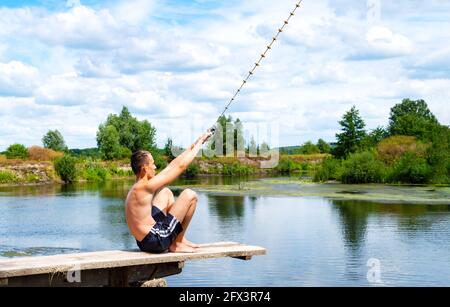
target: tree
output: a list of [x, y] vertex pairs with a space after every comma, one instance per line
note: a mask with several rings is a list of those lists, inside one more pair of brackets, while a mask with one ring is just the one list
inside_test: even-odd
[[173, 153], [173, 142], [171, 138], [168, 138], [165, 145], [164, 149], [164, 153], [167, 157], [169, 161], [170, 162], [175, 159], [175, 157]]
[[307, 142], [303, 144], [300, 150], [300, 153], [303, 154], [315, 154], [320, 152], [319, 148], [314, 144], [310, 141], [307, 141]]
[[43, 136], [42, 141], [45, 148], [54, 150], [55, 151], [61, 151], [59, 152], [67, 151], [68, 149], [66, 145], [63, 137], [61, 134], [58, 130], [49, 130], [46, 135]]
[[342, 133], [336, 135], [337, 141], [337, 145], [334, 152], [335, 156], [339, 158], [345, 157], [349, 154], [357, 151], [360, 147], [362, 142], [366, 135], [365, 129], [365, 123], [359, 114], [359, 109], [358, 111], [354, 105], [350, 111], [346, 112], [339, 123], [342, 127]]
[[431, 146], [428, 148], [427, 157], [428, 162], [432, 169], [433, 178], [432, 179], [434, 183], [450, 183], [450, 127], [440, 125], [433, 128], [430, 132], [430, 138], [432, 142]]
[[424, 100], [416, 100], [404, 99], [401, 103], [396, 105], [391, 109], [389, 121], [389, 126], [388, 130], [390, 135], [404, 135], [415, 136], [421, 139], [423, 139], [427, 137], [430, 130], [435, 126], [439, 124], [436, 118], [429, 109], [428, 106]]
[[258, 150], [257, 145], [253, 136], [252, 136], [248, 146], [247, 148], [247, 152], [248, 152], [250, 156], [254, 156], [257, 155]]
[[100, 125], [99, 129], [97, 133], [97, 141], [98, 147], [104, 159], [108, 160], [112, 160], [117, 158], [121, 155], [120, 137], [118, 132], [113, 125]]
[[[232, 116], [225, 117], [224, 115], [218, 118], [218, 130], [211, 139], [208, 147], [215, 151], [217, 155], [226, 156], [228, 151], [228, 153], [234, 152], [236, 154], [237, 150], [241, 150], [245, 148], [245, 141], [243, 137], [243, 127], [242, 122], [237, 118], [234, 122]], [[232, 148], [227, 148], [227, 141], [234, 147]], [[232, 136], [234, 138], [232, 140], [228, 140], [228, 136]]]
[[105, 124], [103, 124], [104, 127], [113, 126], [116, 130], [119, 136], [119, 143], [121, 147], [127, 148], [132, 152], [139, 150], [151, 150], [155, 148], [155, 144], [156, 130], [147, 120], [139, 121], [134, 117], [131, 114], [128, 109], [124, 106], [120, 114], [119, 115], [113, 114], [109, 115]]
[[330, 144], [323, 140], [324, 139], [319, 139], [316, 145], [320, 152], [321, 153], [329, 153], [331, 152], [331, 148]]
[[270, 146], [265, 142], [263, 142], [260, 146], [259, 155], [263, 157], [268, 157], [270, 153]]
[[367, 149], [369, 149], [375, 147], [383, 140], [389, 136], [389, 134], [384, 127], [380, 126], [370, 132], [366, 137], [363, 142], [363, 147]]
[[27, 159], [28, 157], [28, 150], [24, 145], [20, 144], [13, 144], [8, 147], [5, 153], [5, 155], [7, 158], [8, 159]]
[[243, 125], [239, 118], [234, 122], [234, 147], [235, 153], [239, 154], [238, 152], [244, 153], [245, 155], [245, 140], [243, 134]]

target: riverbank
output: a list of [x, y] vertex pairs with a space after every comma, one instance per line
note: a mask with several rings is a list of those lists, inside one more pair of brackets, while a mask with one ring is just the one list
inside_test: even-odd
[[[277, 171], [238, 176], [224, 176], [219, 173], [211, 172], [211, 166], [219, 170], [219, 163], [237, 163], [233, 158], [222, 158], [219, 162], [205, 159], [199, 159], [195, 162], [201, 168], [199, 173], [196, 177], [182, 179], [171, 186], [175, 190], [181, 190], [187, 188], [191, 188], [197, 191], [211, 193], [215, 195], [234, 196], [248, 196], [287, 197], [321, 197], [336, 200], [374, 201], [383, 203], [398, 204], [406, 203], [417, 204], [450, 205], [450, 185], [417, 185], [361, 184], [342, 184], [338, 182], [314, 183], [310, 177], [304, 177], [305, 173], [284, 177]], [[85, 182], [92, 184], [98, 183], [102, 186], [117, 185], [113, 182], [121, 179], [133, 181], [134, 177], [126, 162], [121, 163], [115, 162], [91, 162], [78, 165], [78, 175], [76, 183], [81, 184]], [[17, 173], [23, 181], [0, 184], [0, 187], [51, 185], [61, 186], [62, 181], [57, 176], [50, 162], [29, 162], [22, 161], [22, 164], [0, 165], [0, 172], [8, 171]], [[127, 192], [120, 187], [116, 186], [117, 194], [124, 198]], [[28, 181], [28, 178], [40, 178], [43, 180]], [[309, 164], [308, 167], [310, 171], [317, 164]], [[178, 184], [181, 180], [185, 184]]]
[[[6, 160], [0, 162], [0, 186], [42, 185], [45, 184], [61, 184], [63, 182], [56, 172], [53, 162], [49, 161]], [[123, 162], [103, 162], [83, 161], [76, 164], [76, 182], [93, 181], [102, 181], [110, 179], [124, 179], [133, 177], [131, 167]]]
[[[259, 157], [255, 158], [250, 158], [246, 157], [242, 158], [227, 157], [215, 158], [197, 158], [190, 166], [183, 176], [190, 178], [198, 176], [245, 176], [249, 175], [264, 176], [268, 177], [281, 174], [306, 172], [314, 170], [328, 155], [317, 154], [313, 155], [291, 155], [281, 156], [280, 160], [277, 167], [270, 169], [264, 169], [260, 167], [261, 162], [265, 160]], [[4, 159], [0, 161], [0, 185], [4, 186], [23, 185], [59, 184], [63, 182], [55, 170], [54, 163], [49, 161], [9, 160]], [[76, 178], [75, 182], [92, 181], [102, 181], [110, 179], [119, 179], [134, 178], [134, 175], [127, 160], [113, 161], [80, 160], [76, 164]], [[166, 158], [158, 168], [162, 170], [167, 164]]]

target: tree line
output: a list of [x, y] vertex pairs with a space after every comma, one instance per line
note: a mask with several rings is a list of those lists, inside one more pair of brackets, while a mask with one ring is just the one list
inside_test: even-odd
[[315, 181], [338, 180], [345, 183], [411, 183], [416, 184], [439, 183], [450, 183], [450, 127], [440, 124], [424, 100], [417, 100], [405, 99], [391, 108], [388, 126], [367, 131], [365, 122], [358, 109], [354, 106], [344, 114], [340, 121], [341, 131], [336, 134], [336, 145], [331, 149], [332, 157], [324, 161], [315, 174]]
[[[347, 183], [373, 183], [378, 182], [397, 183], [450, 183], [450, 130], [448, 126], [441, 125], [424, 100], [403, 99], [405, 100], [391, 108], [388, 127], [381, 127], [368, 131], [364, 120], [355, 106], [345, 113], [339, 122], [341, 129], [336, 135], [336, 141], [330, 144], [321, 139], [316, 143], [309, 141], [300, 146], [280, 148], [282, 154], [307, 154], [325, 153], [330, 155], [315, 171], [314, 180], [319, 181], [337, 180]], [[51, 160], [62, 157], [62, 155], [93, 159], [114, 160], [129, 158], [132, 152], [141, 149], [151, 151], [159, 169], [174, 158], [173, 149], [183, 150], [175, 146], [169, 137], [163, 149], [158, 149], [156, 145], [156, 128], [147, 120], [139, 121], [124, 106], [119, 114], [110, 114], [104, 123], [100, 123], [96, 136], [97, 148], [87, 149], [73, 149], [69, 150], [61, 133], [57, 130], [50, 130], [42, 138], [43, 148], [36, 146], [28, 148], [20, 144], [12, 144], [4, 153], [8, 159], [22, 159]], [[257, 144], [253, 136], [249, 140], [245, 140], [243, 134], [243, 123], [238, 119], [222, 116], [219, 120], [219, 125], [225, 127], [210, 140], [209, 148], [224, 156], [231, 151], [235, 154], [240, 151], [259, 154], [270, 149], [268, 143]], [[226, 140], [231, 136], [233, 140]], [[226, 148], [231, 144], [233, 148]]]

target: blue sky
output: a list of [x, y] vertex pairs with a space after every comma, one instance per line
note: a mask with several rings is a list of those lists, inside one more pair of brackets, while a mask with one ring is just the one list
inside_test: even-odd
[[[94, 147], [97, 127], [111, 113], [118, 113], [124, 104], [141, 119], [147, 119], [158, 129], [158, 144], [162, 145], [167, 137], [171, 137], [179, 144], [186, 145], [213, 122], [283, 20], [295, 4], [295, 0], [272, 1], [268, 0], [227, 1], [147, 0], [80, 1], [30, 0], [28, 1], [0, 1], [0, 151], [16, 141], [27, 145], [40, 145], [42, 136], [49, 129], [60, 129], [70, 148]], [[332, 142], [339, 127], [338, 120], [353, 105], [358, 106], [369, 130], [387, 123], [390, 108], [404, 98], [425, 99], [442, 124], [449, 124], [450, 74], [450, 2], [441, 0], [360, 1], [344, 0], [304, 0], [301, 8], [268, 57], [230, 111], [232, 116], [241, 118], [252, 134], [257, 134], [256, 127], [279, 127], [279, 138], [274, 145], [294, 145], [321, 138]], [[259, 141], [267, 141], [269, 134], [259, 131]]]

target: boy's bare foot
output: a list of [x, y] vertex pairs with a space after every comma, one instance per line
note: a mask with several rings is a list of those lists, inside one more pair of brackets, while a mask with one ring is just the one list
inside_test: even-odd
[[193, 248], [197, 248], [201, 247], [199, 245], [194, 243], [190, 241], [185, 238], [183, 238], [182, 243], [183, 243]]
[[169, 247], [169, 251], [175, 253], [192, 253], [196, 252], [196, 249], [182, 242], [175, 242]]

